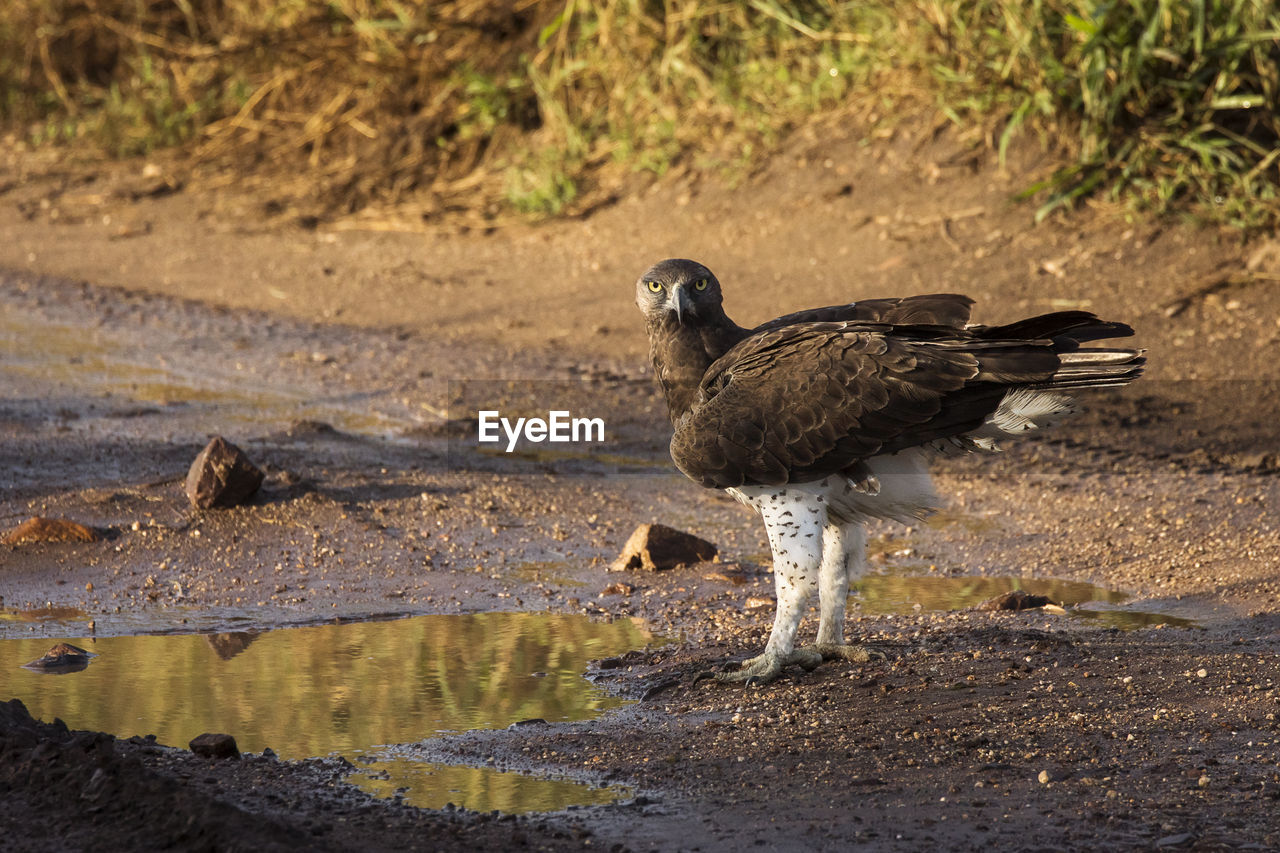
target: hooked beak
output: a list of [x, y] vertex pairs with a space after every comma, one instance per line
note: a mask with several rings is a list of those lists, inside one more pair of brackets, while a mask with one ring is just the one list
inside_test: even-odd
[[683, 322], [683, 319], [686, 314], [692, 316], [696, 315], [696, 309], [688, 295], [683, 285], [677, 284], [671, 290], [668, 303], [670, 307], [674, 312], [677, 318], [677, 322]]

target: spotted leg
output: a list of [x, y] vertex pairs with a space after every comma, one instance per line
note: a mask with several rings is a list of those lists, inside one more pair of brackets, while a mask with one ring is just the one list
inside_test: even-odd
[[811, 650], [794, 650], [795, 637], [807, 603], [818, 588], [826, 512], [826, 506], [812, 496], [781, 493], [760, 498], [756, 503], [765, 523], [773, 555], [777, 608], [771, 633], [763, 653], [746, 661], [738, 671], [716, 674], [717, 681], [767, 683], [777, 678], [784, 666], [795, 663], [811, 670], [821, 662], [823, 656]]
[[862, 646], [845, 644], [844, 631], [848, 593], [851, 582], [860, 578], [865, 570], [865, 531], [860, 523], [852, 523], [840, 526], [832, 523], [825, 526], [823, 533], [823, 553], [819, 573], [820, 619], [816, 644], [802, 650], [827, 660], [838, 659], [856, 662], [865, 662], [875, 657], [884, 657], [880, 653]]

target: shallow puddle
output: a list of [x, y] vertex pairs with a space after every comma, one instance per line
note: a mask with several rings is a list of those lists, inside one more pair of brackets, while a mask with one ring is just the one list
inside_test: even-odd
[[644, 647], [653, 638], [625, 619], [606, 624], [571, 615], [524, 613], [417, 616], [398, 620], [229, 633], [70, 638], [66, 640], [97, 655], [85, 670], [56, 676], [21, 667], [49, 650], [50, 638], [0, 640], [0, 668], [7, 698], [20, 698], [37, 719], [62, 718], [71, 728], [107, 731], [121, 737], [155, 734], [160, 743], [182, 747], [203, 731], [233, 734], [241, 751], [258, 752], [269, 747], [285, 760], [337, 754], [357, 763], [350, 781], [381, 796], [401, 791], [406, 803], [438, 809], [449, 802], [475, 810], [518, 813], [613, 801], [623, 792], [472, 767], [442, 766], [411, 760], [393, 748], [449, 731], [501, 728], [532, 717], [554, 722], [588, 719], [623, 702], [600, 691], [582, 677], [588, 661]]
[[193, 431], [216, 414], [215, 429], [226, 430], [229, 426], [284, 426], [299, 420], [323, 421], [343, 431], [383, 437], [419, 425], [407, 416], [403, 407], [374, 392], [361, 390], [335, 394], [314, 383], [305, 383], [293, 371], [258, 368], [259, 362], [269, 365], [281, 358], [280, 352], [237, 352], [232, 344], [209, 349], [207, 341], [189, 340], [159, 329], [135, 338], [103, 328], [54, 322], [11, 305], [0, 316], [0, 379], [24, 380], [46, 390], [56, 387], [65, 412], [78, 418], [88, 416], [91, 410], [111, 412], [110, 399], [130, 402], [124, 413], [131, 417], [164, 414], [172, 426], [178, 423]]
[[1122, 628], [1135, 628], [1158, 624], [1189, 626], [1195, 623], [1191, 620], [1160, 613], [1120, 608], [1129, 597], [1124, 593], [1083, 582], [1049, 579], [994, 577], [949, 577], [918, 575], [884, 574], [866, 576], [854, 586], [850, 601], [864, 613], [879, 614], [903, 614], [918, 611], [946, 611], [970, 608], [1008, 592], [1021, 591], [1046, 597], [1053, 603], [1068, 609], [1070, 615], [1093, 619]]

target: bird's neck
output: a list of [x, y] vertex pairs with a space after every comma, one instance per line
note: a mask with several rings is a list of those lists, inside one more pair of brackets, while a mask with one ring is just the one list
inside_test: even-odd
[[665, 395], [670, 417], [673, 424], [690, 411], [697, 402], [699, 385], [708, 367], [749, 333], [722, 314], [711, 322], [677, 322], [673, 315], [665, 314], [649, 322], [650, 359], [657, 379]]

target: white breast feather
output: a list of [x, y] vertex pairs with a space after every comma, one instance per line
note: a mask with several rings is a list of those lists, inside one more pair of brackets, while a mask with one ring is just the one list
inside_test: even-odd
[[745, 486], [727, 489], [727, 493], [760, 511], [762, 500], [780, 492], [803, 497], [815, 504], [825, 504], [833, 521], [839, 523], [864, 522], [873, 518], [891, 519], [909, 523], [924, 517], [936, 510], [940, 503], [921, 452], [908, 450], [894, 454], [874, 457], [865, 462], [879, 488], [873, 493], [859, 487], [847, 477], [836, 474], [818, 481], [783, 486]]

